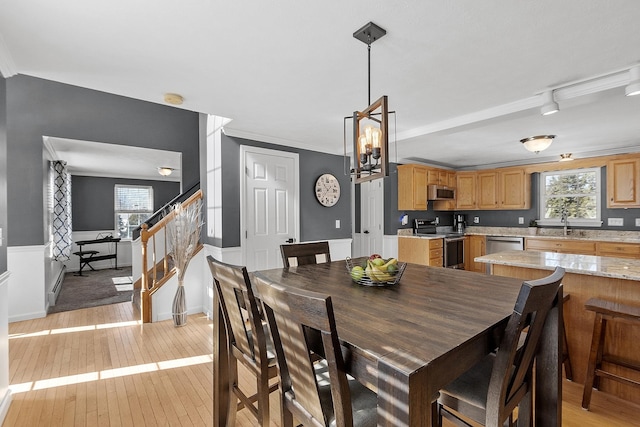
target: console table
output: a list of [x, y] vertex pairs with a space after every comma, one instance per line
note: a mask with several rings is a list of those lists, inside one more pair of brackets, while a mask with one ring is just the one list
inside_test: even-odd
[[[96, 271], [91, 265], [91, 262], [110, 259], [115, 259], [115, 269], [118, 269], [117, 264], [117, 245], [121, 238], [114, 238], [110, 236], [92, 240], [84, 240], [75, 242], [79, 249], [76, 253], [75, 251], [74, 254], [79, 256], [79, 269], [78, 276], [82, 276], [83, 267], [88, 266], [91, 270]], [[83, 246], [93, 244], [99, 244], [101, 243], [115, 243], [115, 248], [114, 253], [102, 255], [97, 255], [100, 253], [95, 250], [83, 250]]]

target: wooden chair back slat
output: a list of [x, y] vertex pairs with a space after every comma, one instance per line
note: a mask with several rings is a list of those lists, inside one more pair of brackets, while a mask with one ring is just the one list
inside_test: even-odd
[[295, 244], [284, 244], [280, 246], [284, 267], [289, 267], [299, 265], [318, 264], [318, 257], [324, 258], [324, 262], [330, 262], [331, 260], [329, 246], [328, 242], [322, 242], [303, 243]]

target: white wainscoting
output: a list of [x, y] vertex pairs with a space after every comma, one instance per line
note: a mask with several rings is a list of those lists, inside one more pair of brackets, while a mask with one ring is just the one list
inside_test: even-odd
[[8, 271], [12, 272], [9, 282], [8, 297], [9, 305], [8, 318], [10, 322], [46, 317], [47, 293], [45, 289], [45, 245], [35, 245], [33, 246], [8, 246], [7, 251], [7, 259]]
[[[398, 254], [398, 239], [397, 235], [383, 235], [383, 249], [380, 255], [386, 258], [397, 258]], [[355, 233], [353, 238], [354, 244], [354, 248], [353, 252], [355, 257], [363, 256], [367, 256], [371, 254], [361, 254], [361, 233]]]
[[9, 302], [8, 298], [9, 290], [9, 280], [10, 272], [0, 273], [0, 425], [2, 425], [8, 411], [11, 400], [11, 393], [9, 389], [9, 355], [8, 332], [8, 318]]

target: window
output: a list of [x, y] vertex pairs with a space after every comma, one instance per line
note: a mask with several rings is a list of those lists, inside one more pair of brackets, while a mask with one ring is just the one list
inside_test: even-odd
[[119, 233], [120, 237], [124, 239], [131, 239], [134, 230], [140, 226], [148, 218], [153, 214], [153, 187], [149, 186], [123, 185], [115, 185], [114, 193], [115, 201], [115, 219], [116, 229]]
[[566, 212], [568, 226], [600, 226], [601, 199], [600, 183], [601, 173], [600, 168], [592, 168], [545, 172], [540, 174], [540, 217], [538, 224], [548, 226], [563, 226], [562, 220], [563, 212]]

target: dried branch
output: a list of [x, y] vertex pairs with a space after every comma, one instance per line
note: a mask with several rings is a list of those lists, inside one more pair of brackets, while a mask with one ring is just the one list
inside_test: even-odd
[[167, 225], [167, 236], [170, 247], [169, 254], [172, 258], [174, 262], [178, 277], [179, 284], [182, 284], [185, 273], [189, 263], [193, 256], [199, 242], [202, 225], [201, 212], [201, 200], [199, 199], [185, 207], [181, 203], [177, 203], [173, 206], [174, 218]]

